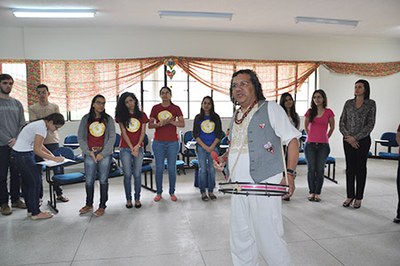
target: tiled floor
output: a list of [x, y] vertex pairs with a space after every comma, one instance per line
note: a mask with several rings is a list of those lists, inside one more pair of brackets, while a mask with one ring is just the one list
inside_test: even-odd
[[[26, 217], [26, 210], [15, 210], [11, 216], [0, 216], [0, 265], [148, 265], [194, 265], [223, 266], [232, 264], [229, 249], [228, 227], [229, 221], [229, 195], [220, 195], [216, 202], [202, 202], [198, 192], [193, 186], [193, 173], [191, 169], [184, 175], [178, 176], [177, 192], [178, 202], [172, 202], [164, 193], [164, 199], [156, 204], [152, 199], [154, 194], [146, 190], [142, 191], [142, 209], [126, 209], [122, 181], [122, 177], [110, 179], [110, 189], [108, 207], [104, 216], [99, 218], [92, 215], [78, 216], [78, 210], [85, 202], [84, 183], [64, 186], [65, 194], [71, 202], [58, 204], [60, 212], [53, 219], [42, 221], [32, 221]], [[368, 167], [368, 177], [365, 198], [360, 209], [344, 208], [340, 205], [345, 198], [344, 160], [338, 160], [336, 168], [336, 177], [338, 184], [325, 180], [321, 203], [307, 202], [306, 166], [298, 166], [297, 190], [291, 201], [283, 203], [285, 237], [295, 265], [400, 265], [400, 225], [392, 222], [397, 204], [395, 178], [397, 167], [397, 161], [369, 160]], [[96, 186], [96, 204], [98, 204], [98, 186]], [[267, 265], [262, 260], [260, 265]]]

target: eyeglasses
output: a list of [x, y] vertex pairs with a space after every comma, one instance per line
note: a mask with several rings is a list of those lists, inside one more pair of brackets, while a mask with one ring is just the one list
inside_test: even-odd
[[102, 102], [96, 101], [95, 104], [100, 105], [105, 105], [106, 103], [107, 102]]
[[239, 87], [248, 87], [250, 83], [250, 81], [241, 81], [238, 83], [232, 83], [231, 87], [234, 89], [238, 88]]

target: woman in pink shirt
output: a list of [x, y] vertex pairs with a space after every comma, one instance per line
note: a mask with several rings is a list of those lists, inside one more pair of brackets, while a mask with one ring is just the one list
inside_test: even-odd
[[[324, 169], [326, 161], [330, 151], [329, 142], [329, 138], [333, 132], [335, 123], [334, 120], [334, 114], [332, 110], [326, 107], [327, 105], [327, 98], [325, 92], [322, 90], [315, 90], [312, 96], [311, 107], [305, 114], [305, 129], [307, 133], [307, 137], [305, 147], [305, 155], [308, 167], [308, 177], [309, 195], [308, 200], [317, 202], [321, 201], [320, 196], [324, 179]], [[329, 132], [328, 129], [328, 124], [329, 126]]]

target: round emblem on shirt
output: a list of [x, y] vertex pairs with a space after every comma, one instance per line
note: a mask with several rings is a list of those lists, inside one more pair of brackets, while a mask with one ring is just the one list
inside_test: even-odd
[[215, 127], [215, 123], [212, 121], [208, 120], [204, 120], [201, 124], [201, 130], [205, 133], [212, 133], [214, 131]]
[[172, 114], [167, 110], [163, 110], [165, 111], [160, 111], [162, 112], [158, 113], [158, 120], [160, 121], [172, 118]]
[[90, 134], [96, 137], [99, 137], [103, 135], [105, 131], [105, 125], [96, 121], [96, 122], [91, 123], [89, 126], [89, 130]]
[[138, 131], [140, 127], [140, 122], [139, 120], [135, 118], [131, 118], [130, 121], [129, 125], [127, 129], [130, 132], [134, 133]]

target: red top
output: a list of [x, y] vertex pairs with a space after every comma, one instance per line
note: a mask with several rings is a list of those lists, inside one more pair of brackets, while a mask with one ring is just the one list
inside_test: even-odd
[[[322, 116], [320, 117], [315, 116], [312, 122], [309, 123], [309, 128], [306, 142], [323, 143], [328, 143], [329, 141], [327, 134], [327, 130], [329, 122], [329, 118], [334, 117], [334, 114], [332, 110], [328, 108], [326, 108]], [[310, 113], [310, 109], [309, 108], [305, 115], [305, 117], [309, 117]]]
[[[170, 118], [171, 117], [175, 119], [178, 117], [183, 116], [181, 109], [178, 106], [171, 103], [168, 107], [164, 107], [160, 104], [154, 105], [151, 111], [150, 117], [155, 119], [157, 123], [161, 120]], [[176, 130], [176, 126], [175, 126], [171, 124], [167, 124], [167, 125], [161, 127], [155, 128], [154, 139], [154, 140], [163, 141], [176, 141], [178, 140], [178, 136]]]
[[[129, 125], [127, 128], [124, 124], [126, 131], [126, 132], [132, 145], [135, 146], [137, 145], [142, 131], [142, 127], [146, 125], [145, 124], [149, 122], [149, 120], [147, 116], [143, 111], [142, 114], [141, 118], [137, 118], [132, 114], [130, 114], [130, 120]], [[122, 136], [121, 138], [121, 142], [120, 147], [126, 148], [130, 148], [129, 147], [124, 138]], [[143, 142], [139, 145], [143, 147]]]
[[104, 134], [106, 129], [106, 124], [102, 122], [103, 123], [99, 123], [100, 119], [96, 119], [90, 124], [88, 124], [88, 145], [91, 150], [94, 147], [103, 147], [105, 138]]

